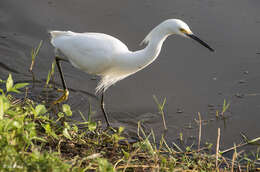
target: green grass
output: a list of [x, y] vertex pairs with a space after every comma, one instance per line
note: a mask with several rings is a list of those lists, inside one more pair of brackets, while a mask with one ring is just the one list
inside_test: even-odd
[[[26, 95], [23, 90], [29, 84], [23, 83], [14, 84], [11, 74], [6, 80], [0, 80], [1, 87], [0, 104], [0, 171], [98, 171], [102, 172], [125, 171], [181, 171], [185, 170], [190, 171], [215, 171], [220, 169], [229, 171], [242, 169], [243, 170], [256, 170], [259, 165], [259, 148], [256, 152], [250, 153], [237, 152], [237, 148], [250, 144], [257, 144], [260, 139], [256, 138], [251, 140], [244, 136], [245, 142], [230, 149], [217, 152], [217, 160], [213, 149], [212, 144], [201, 144], [202, 147], [195, 148], [191, 145], [186, 145], [184, 149], [179, 145], [173, 143], [174, 147], [169, 146], [162, 135], [161, 140], [155, 140], [153, 129], [148, 133], [144, 132], [140, 121], [137, 130], [137, 135], [140, 139], [135, 143], [129, 143], [124, 133], [124, 126], [114, 130], [103, 130], [99, 124], [91, 120], [91, 107], [88, 113], [89, 119], [85, 118], [84, 113], [80, 113], [82, 117], [82, 121], [73, 121], [69, 118], [73, 115], [69, 105], [65, 104], [61, 105], [60, 111], [54, 114], [52, 109], [48, 109], [46, 105], [39, 102], [35, 102], [26, 97], [19, 99], [14, 96], [18, 93]], [[162, 104], [154, 97], [159, 108], [159, 111], [164, 121], [163, 107], [165, 103], [165, 98]], [[224, 153], [233, 151], [233, 158], [229, 159], [223, 155]], [[230, 105], [224, 102], [223, 114]]]

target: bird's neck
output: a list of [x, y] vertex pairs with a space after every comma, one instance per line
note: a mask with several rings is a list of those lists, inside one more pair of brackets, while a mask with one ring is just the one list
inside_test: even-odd
[[148, 65], [152, 63], [158, 56], [161, 50], [162, 45], [166, 38], [171, 34], [167, 32], [168, 31], [161, 26], [163, 25], [159, 25], [153, 29], [145, 38], [143, 42], [147, 44], [147, 46], [143, 49], [133, 52], [127, 52], [125, 55], [126, 58], [119, 58], [117, 59], [119, 66], [118, 64], [116, 68], [120, 68], [120, 71], [126, 75], [132, 74], [144, 68]]
[[158, 56], [161, 50], [162, 45], [165, 40], [170, 34], [160, 28], [154, 28], [147, 36], [144, 41], [149, 44], [143, 49], [135, 52], [133, 52], [133, 60], [134, 60], [136, 65], [138, 65], [138, 68], [141, 69], [152, 63]]

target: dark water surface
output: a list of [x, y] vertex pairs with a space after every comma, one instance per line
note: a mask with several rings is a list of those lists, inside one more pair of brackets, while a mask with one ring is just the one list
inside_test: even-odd
[[[167, 0], [163, 1], [147, 0], [142, 1], [136, 0], [127, 1], [113, 0], [108, 1], [58, 0], [29, 0], [25, 1], [9, 0], [0, 0], [0, 77], [5, 79], [10, 71], [14, 76], [16, 81], [30, 81], [31, 79], [28, 69], [31, 61], [30, 52], [32, 47], [37, 45], [41, 39], [45, 42], [36, 61], [34, 72], [39, 82], [33, 91], [32, 96], [42, 93], [42, 89], [53, 58], [53, 50], [49, 42], [47, 30], [70, 30], [80, 32], [102, 32], [115, 36], [121, 40], [132, 50], [140, 49], [139, 44], [149, 31], [155, 26], [164, 20], [170, 18], [179, 18], [188, 23], [194, 32], [217, 50], [214, 54], [193, 41], [176, 36], [169, 37], [165, 42], [159, 57], [155, 62], [143, 70], [121, 81], [109, 89], [106, 95], [106, 104], [111, 122], [116, 126], [123, 125], [128, 129], [135, 131], [137, 121], [143, 120], [148, 128], [152, 127], [159, 138], [163, 130], [163, 125], [152, 95], [156, 95], [161, 100], [166, 96], [167, 102], [165, 107], [166, 121], [168, 127], [167, 138], [169, 143], [177, 138], [181, 131], [186, 139], [192, 136], [197, 136], [198, 127], [194, 120], [197, 116], [197, 112], [201, 112], [203, 120], [212, 120], [203, 125], [202, 136], [203, 141], [216, 142], [217, 128], [221, 127], [221, 148], [229, 147], [241, 141], [240, 131], [252, 138], [260, 136], [260, 53], [260, 33], [260, 1], [252, 0], [198, 0], [190, 1], [186, 0], [178, 1]], [[97, 113], [95, 118], [104, 120], [99, 108], [98, 99], [93, 95], [96, 82], [92, 77], [74, 68], [69, 64], [63, 64], [67, 84], [71, 89], [69, 103], [75, 111], [74, 119], [80, 119], [76, 109], [87, 113], [89, 101]], [[216, 109], [220, 109], [225, 99], [231, 103], [227, 120], [216, 120], [215, 115]], [[57, 73], [55, 82], [60, 83]]]

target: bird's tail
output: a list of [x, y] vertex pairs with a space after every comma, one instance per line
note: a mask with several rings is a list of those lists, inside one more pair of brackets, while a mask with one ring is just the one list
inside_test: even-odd
[[53, 30], [52, 32], [52, 30], [48, 32], [50, 33], [52, 39], [55, 38], [60, 37], [58, 36], [63, 36], [70, 35], [74, 32], [68, 31], [57, 31]]
[[51, 37], [50, 39], [52, 39], [50, 41], [53, 46], [56, 47], [55, 44], [55, 39], [56, 39], [62, 36], [69, 36], [73, 35], [73, 32], [69, 31], [59, 31], [51, 30], [49, 31], [48, 31]]

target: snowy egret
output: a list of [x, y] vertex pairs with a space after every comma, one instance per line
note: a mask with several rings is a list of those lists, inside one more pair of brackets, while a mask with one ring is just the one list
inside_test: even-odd
[[[174, 34], [193, 39], [212, 51], [214, 51], [209, 45], [194, 35], [186, 23], [178, 19], [168, 19], [157, 26], [149, 33], [141, 43], [142, 44], [147, 44], [145, 48], [134, 52], [129, 50], [126, 45], [116, 38], [106, 34], [100, 33], [77, 33], [69, 31], [50, 31], [52, 44], [55, 48], [55, 58], [62, 81], [64, 92], [62, 96], [53, 103], [59, 103], [67, 99], [69, 94], [60, 65], [60, 60], [68, 61], [75, 67], [90, 74], [99, 75], [101, 79], [96, 88], [96, 94], [101, 93], [101, 108], [108, 127], [110, 124], [105, 110], [104, 99], [104, 93], [110, 86], [132, 74], [136, 73], [150, 64], [158, 57], [163, 43], [167, 37]], [[66, 57], [61, 58], [61, 54]]]

